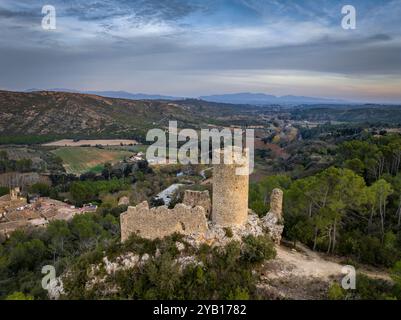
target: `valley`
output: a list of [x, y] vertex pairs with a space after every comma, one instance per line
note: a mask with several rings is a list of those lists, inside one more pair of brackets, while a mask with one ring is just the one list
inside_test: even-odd
[[[153, 298], [173, 298], [182, 295], [195, 298], [238, 297], [265, 299], [378, 299], [397, 295], [394, 275], [400, 255], [400, 228], [399, 180], [401, 146], [398, 118], [401, 107], [391, 106], [299, 106], [263, 106], [226, 104], [196, 100], [162, 101], [116, 99], [76, 93], [54, 92], [0, 92], [0, 132], [0, 192], [4, 197], [16, 187], [20, 187], [20, 196], [28, 201], [20, 212], [6, 203], [1, 225], [0, 246], [11, 253], [13, 240], [21, 231], [24, 235], [23, 245], [30, 246], [38, 241], [53, 251], [51, 258], [45, 251], [32, 265], [23, 264], [23, 268], [34, 268], [45, 259], [55, 260], [60, 273], [66, 273], [64, 298], [110, 298], [109, 286], [100, 285], [98, 293], [87, 289], [88, 283], [96, 282], [97, 276], [90, 274], [84, 284], [77, 277], [79, 268], [90, 269], [114, 258], [123, 277], [142, 267], [142, 259], [165, 264], [175, 281], [173, 290], [152, 292]], [[200, 248], [177, 235], [151, 241], [135, 236], [125, 244], [120, 243], [121, 231], [121, 215], [146, 201], [150, 211], [182, 208], [186, 194], [213, 194], [214, 169], [210, 165], [180, 164], [156, 164], [146, 160], [145, 153], [151, 142], [145, 140], [148, 129], [161, 128], [168, 138], [169, 121], [177, 121], [179, 129], [193, 129], [200, 135], [200, 129], [253, 129], [255, 134], [255, 170], [249, 178], [248, 206], [250, 219], [265, 219], [272, 207], [268, 196], [277, 188], [283, 191], [283, 246], [273, 245], [266, 235], [233, 236], [234, 229], [226, 228], [224, 234], [211, 230], [206, 236], [214, 235], [225, 247], [219, 251], [212, 244], [208, 249], [209, 261]], [[199, 261], [226, 279], [226, 286], [212, 289], [215, 283], [210, 277], [198, 293], [189, 288], [184, 275], [192, 270], [184, 261]], [[352, 294], [338, 287], [342, 267], [346, 264], [355, 266], [360, 285]], [[113, 297], [124, 298], [131, 297], [146, 298], [151, 287], [164, 285], [164, 279], [159, 279], [147, 289], [136, 288], [135, 294], [121, 282], [116, 282], [120, 289]], [[68, 215], [53, 220], [41, 213], [39, 203], [45, 208], [48, 201], [53, 203], [54, 209], [68, 211]], [[109, 253], [80, 265], [81, 255], [94, 253], [100, 246]], [[22, 289], [4, 278], [6, 285], [3, 296]], [[45, 298], [45, 293], [33, 286], [29, 292], [37, 297]], [[241, 279], [230, 272], [231, 261], [240, 269]], [[13, 221], [14, 211], [19, 212], [18, 221]], [[223, 269], [218, 267], [220, 259], [225, 260]], [[253, 250], [260, 252], [261, 256], [250, 254]], [[144, 244], [150, 248], [137, 251]], [[70, 266], [64, 263], [70, 259], [74, 261]], [[132, 269], [126, 269], [125, 264], [132, 264]], [[169, 258], [170, 249], [175, 259]], [[385, 209], [379, 204], [385, 200]], [[379, 213], [387, 211], [386, 218]], [[179, 140], [178, 148], [185, 142]]]

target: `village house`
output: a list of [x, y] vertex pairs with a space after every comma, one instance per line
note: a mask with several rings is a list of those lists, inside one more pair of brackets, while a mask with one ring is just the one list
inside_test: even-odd
[[19, 188], [10, 189], [10, 194], [0, 197], [0, 235], [7, 238], [14, 230], [26, 227], [42, 227], [47, 225], [50, 221], [57, 220], [63, 220], [67, 221], [73, 218], [76, 214], [80, 214], [90, 212], [96, 212], [98, 206], [90, 204], [85, 205], [81, 208], [77, 208], [64, 202], [44, 197], [37, 198], [32, 203], [28, 203], [26, 198], [21, 196]]

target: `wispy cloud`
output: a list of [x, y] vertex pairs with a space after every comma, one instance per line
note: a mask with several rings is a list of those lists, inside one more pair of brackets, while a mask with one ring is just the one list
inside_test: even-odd
[[[289, 94], [301, 88], [309, 93], [304, 84], [308, 82], [313, 92], [312, 81], [301, 82], [301, 74], [322, 79], [315, 96], [322, 92], [322, 86], [332, 86], [331, 76], [342, 79], [343, 83], [353, 88], [355, 97], [365, 96], [364, 88], [372, 93], [372, 87], [366, 83], [374, 83], [393, 98], [401, 100], [401, 94], [389, 94], [393, 88], [384, 78], [401, 77], [401, 0], [356, 0], [351, 2], [357, 9], [357, 30], [347, 31], [341, 28], [343, 0], [306, 0], [302, 1], [278, 0], [110, 0], [103, 1], [93, 0], [51, 0], [57, 11], [57, 30], [49, 32], [40, 29], [42, 1], [2, 0], [0, 4], [0, 70], [8, 76], [0, 78], [0, 86], [7, 88], [46, 87], [64, 86], [78, 88], [137, 90], [173, 94], [203, 94], [218, 90], [227, 91], [238, 90], [239, 78], [247, 89], [252, 91], [251, 84], [256, 88], [263, 88], [265, 79], [254, 74], [287, 75]], [[270, 76], [269, 85], [265, 90], [278, 90], [278, 77]], [[344, 93], [337, 81], [337, 87], [331, 88], [334, 95]], [[362, 85], [353, 85], [361, 75], [366, 82]], [[279, 86], [286, 86], [280, 79]], [[234, 77], [240, 71], [241, 78]]]

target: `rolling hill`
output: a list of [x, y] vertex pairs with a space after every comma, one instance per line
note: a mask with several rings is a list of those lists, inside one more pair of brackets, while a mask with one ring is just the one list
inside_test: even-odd
[[203, 124], [216, 122], [220, 118], [241, 111], [240, 106], [221, 105], [195, 100], [171, 101], [145, 100], [135, 100], [108, 98], [95, 95], [66, 92], [43, 91], [35, 92], [20, 92], [0, 91], [0, 134], [8, 136], [15, 135], [53, 135], [73, 137], [77, 135], [84, 136], [100, 137], [125, 136], [136, 132], [142, 136], [144, 131], [150, 128], [162, 128], [168, 125], [168, 120], [178, 120], [179, 126], [194, 127], [199, 127]]
[[[44, 91], [22, 92], [0, 91], [0, 143], [25, 143], [28, 137], [77, 138], [128, 138], [143, 141], [147, 131], [152, 128], [167, 128], [169, 120], [178, 121], [179, 128], [206, 128], [210, 125], [224, 126], [237, 125], [264, 125], [267, 121], [262, 119], [259, 115], [273, 112], [274, 108], [241, 104], [235, 104], [212, 102], [196, 99], [189, 99], [173, 101], [161, 100], [138, 100], [109, 98], [96, 95], [71, 92]], [[400, 106], [370, 105], [328, 105], [322, 104], [313, 106], [304, 105], [292, 107], [285, 112], [290, 112], [292, 120], [334, 121], [355, 122], [401, 122], [401, 110]], [[22, 142], [16, 142], [15, 139], [22, 136]]]

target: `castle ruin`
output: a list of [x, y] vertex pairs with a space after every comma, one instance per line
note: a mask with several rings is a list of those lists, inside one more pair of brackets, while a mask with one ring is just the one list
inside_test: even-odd
[[206, 232], [208, 228], [205, 208], [198, 206], [192, 208], [184, 204], [177, 204], [172, 210], [165, 206], [150, 208], [146, 201], [134, 207], [128, 207], [128, 211], [120, 215], [121, 223], [121, 241], [126, 241], [130, 235], [134, 233], [144, 238], [151, 239], [162, 238], [170, 235], [174, 233], [180, 233], [186, 235], [194, 233], [202, 233]]
[[162, 238], [177, 233], [193, 237], [196, 241], [212, 243], [222, 243], [226, 240], [224, 229], [229, 227], [233, 230], [236, 238], [241, 239], [242, 235], [250, 234], [261, 235], [267, 230], [272, 238], [276, 243], [280, 242], [283, 229], [282, 220], [282, 204], [283, 192], [278, 189], [273, 190], [271, 197], [271, 208], [266, 217], [261, 219], [248, 208], [249, 175], [238, 175], [238, 169], [245, 166], [234, 161], [230, 164], [216, 164], [213, 168], [213, 193], [211, 202], [208, 191], [201, 191], [185, 190], [183, 203], [176, 205], [172, 210], [165, 206], [150, 208], [146, 201], [134, 207], [130, 206], [120, 217], [121, 223], [121, 241], [125, 241], [133, 234], [149, 239]]
[[[220, 161], [220, 164], [214, 165], [213, 172], [213, 196], [212, 221], [216, 224], [225, 227], [229, 227], [243, 225], [246, 223], [248, 216], [248, 202], [249, 180], [249, 175], [239, 175], [237, 171], [247, 165], [247, 162], [242, 164], [237, 163], [234, 159], [230, 159], [232, 164], [224, 164], [228, 161]], [[217, 150], [217, 156], [221, 159], [224, 155], [223, 151]], [[231, 157], [235, 157], [235, 150], [231, 155]]]
[[182, 203], [188, 206], [193, 207], [200, 206], [204, 208], [206, 213], [206, 215], [209, 219], [211, 212], [211, 201], [209, 193], [207, 190], [203, 191], [185, 190], [183, 199]]
[[270, 209], [268, 213], [262, 219], [264, 225], [268, 231], [269, 234], [273, 241], [278, 244], [281, 242], [282, 233], [284, 228], [282, 212], [283, 198], [283, 191], [277, 188], [272, 191], [270, 199]]

